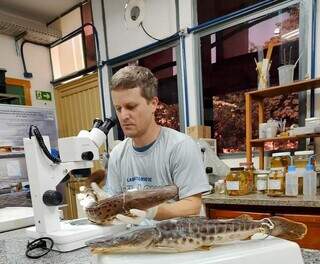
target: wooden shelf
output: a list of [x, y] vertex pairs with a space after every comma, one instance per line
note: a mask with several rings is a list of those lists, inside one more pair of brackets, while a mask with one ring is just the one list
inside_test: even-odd
[[307, 134], [295, 136], [284, 137], [280, 137], [264, 139], [252, 139], [252, 128], [253, 130], [252, 123], [252, 109], [254, 100], [257, 104], [258, 110], [258, 123], [264, 123], [264, 98], [277, 96], [280, 95], [287, 95], [293, 93], [301, 92], [320, 87], [320, 78], [314, 79], [299, 81], [293, 83], [289, 85], [271, 87], [266, 89], [253, 91], [245, 93], [246, 124], [246, 154], [247, 162], [252, 162], [252, 146], [256, 147], [259, 152], [259, 168], [262, 169], [264, 168], [264, 148], [265, 142], [275, 142], [291, 140], [295, 140], [313, 137], [320, 137], [320, 133], [314, 134]]
[[258, 139], [254, 139], [250, 141], [253, 146], [256, 145], [260, 145], [265, 143], [266, 142], [275, 142], [291, 140], [297, 140], [301, 139], [308, 138], [320, 137], [320, 133], [315, 133], [311, 134], [305, 134], [294, 136], [280, 137], [270, 138]]
[[320, 78], [316, 79], [300, 81], [295, 82], [289, 85], [272, 87], [261, 90], [252, 91], [247, 93], [245, 93], [249, 95], [253, 98], [262, 99], [262, 98], [271, 97], [279, 95], [288, 94], [304, 91], [311, 89], [314, 89], [320, 87]]

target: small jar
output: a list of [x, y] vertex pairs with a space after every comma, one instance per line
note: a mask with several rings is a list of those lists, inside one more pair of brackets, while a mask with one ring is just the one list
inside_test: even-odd
[[281, 196], [285, 194], [285, 173], [283, 169], [275, 168], [271, 168], [271, 170], [268, 179], [268, 186], [267, 195], [270, 196]]
[[247, 171], [245, 171], [243, 167], [238, 167], [236, 168], [231, 168], [229, 173], [226, 177], [226, 193], [231, 196], [238, 196], [245, 195], [249, 193], [249, 185], [248, 178], [249, 176]]
[[267, 192], [269, 171], [265, 170], [257, 170], [254, 172], [255, 178], [255, 184], [256, 188], [255, 188], [257, 193], [261, 194], [265, 194]]
[[249, 193], [251, 193], [255, 192], [254, 176], [254, 172], [255, 168], [254, 167], [253, 162], [242, 162], [244, 163], [239, 163], [240, 167], [244, 167], [244, 169], [248, 174], [248, 183]]
[[224, 180], [220, 179], [222, 180], [217, 180], [219, 181], [215, 182], [215, 189], [214, 189], [216, 194], [224, 194], [225, 192], [225, 184]]
[[303, 194], [303, 177], [307, 163], [311, 156], [312, 155], [314, 154], [314, 151], [296, 151], [294, 152], [293, 163], [296, 168], [296, 170], [298, 177], [298, 194]]
[[277, 168], [281, 169], [284, 168], [286, 173], [291, 160], [290, 152], [277, 152], [279, 153], [274, 153], [272, 154], [271, 165], [270, 167], [273, 168]]

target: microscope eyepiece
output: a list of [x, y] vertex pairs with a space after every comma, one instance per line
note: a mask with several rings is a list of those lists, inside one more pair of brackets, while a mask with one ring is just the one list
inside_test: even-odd
[[116, 124], [115, 120], [110, 118], [106, 118], [105, 121], [97, 128], [99, 129], [105, 133], [105, 135], [107, 135], [112, 127], [116, 125]]
[[93, 128], [99, 128], [103, 123], [103, 121], [101, 119], [97, 118], [95, 118], [93, 122]]

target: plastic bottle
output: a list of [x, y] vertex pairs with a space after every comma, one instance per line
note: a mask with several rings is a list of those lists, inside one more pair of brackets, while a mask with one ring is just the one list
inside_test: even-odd
[[305, 199], [311, 200], [315, 199], [317, 190], [317, 173], [314, 171], [313, 166], [311, 163], [311, 157], [306, 167], [306, 170], [304, 174], [303, 183], [303, 194]]
[[298, 175], [296, 169], [296, 167], [292, 165], [291, 165], [289, 166], [288, 167], [288, 173], [286, 174], [285, 185], [285, 192], [286, 196], [297, 196], [298, 194]]

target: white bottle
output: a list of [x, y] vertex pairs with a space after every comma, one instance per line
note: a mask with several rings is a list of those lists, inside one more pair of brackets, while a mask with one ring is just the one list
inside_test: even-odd
[[292, 166], [288, 166], [288, 172], [286, 176], [285, 183], [285, 195], [288, 196], [297, 196], [298, 194], [298, 175], [295, 166], [291, 165]]
[[313, 169], [313, 165], [309, 163], [308, 163], [306, 167], [306, 170], [304, 174], [303, 183], [303, 191], [304, 199], [311, 200], [315, 199], [317, 190], [317, 174]]

